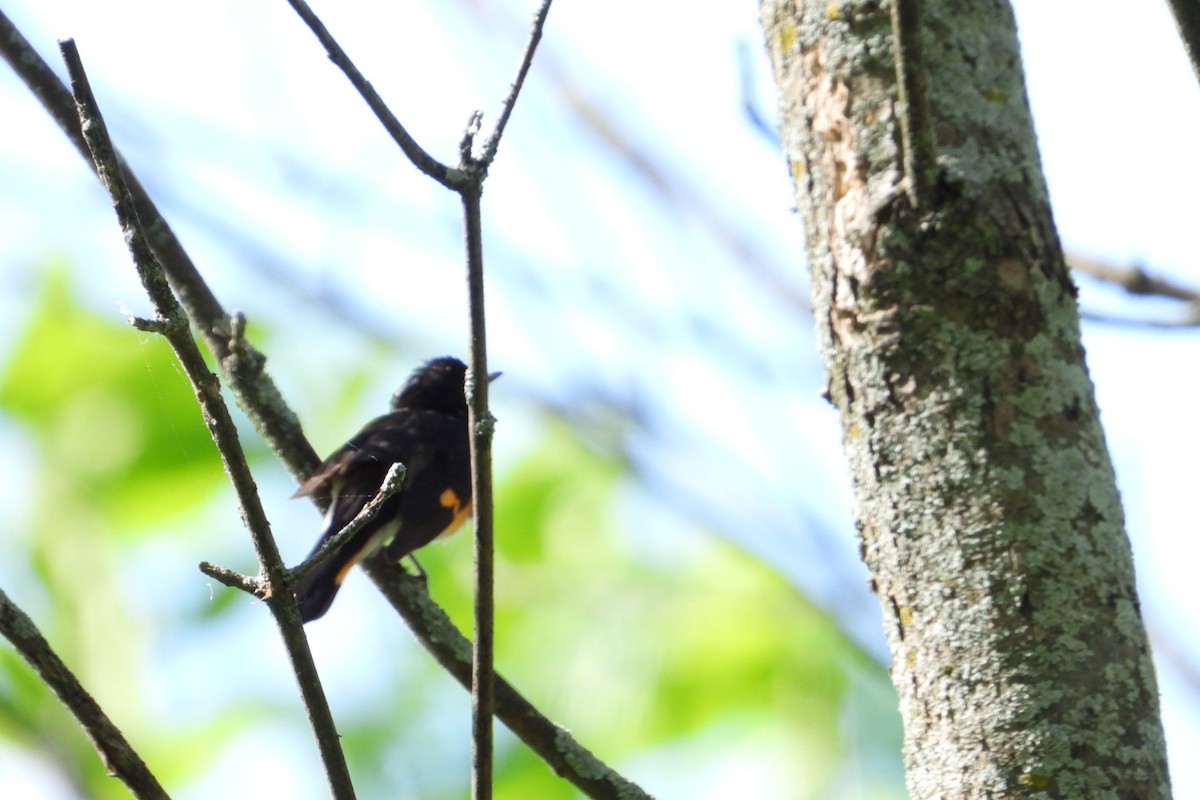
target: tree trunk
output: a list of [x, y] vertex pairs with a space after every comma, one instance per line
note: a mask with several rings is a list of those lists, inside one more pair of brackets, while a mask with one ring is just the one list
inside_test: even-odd
[[829, 395], [840, 412], [856, 493], [856, 520], [862, 553], [882, 606], [905, 729], [909, 793], [915, 798], [1166, 798], [1169, 787], [1154, 672], [1135, 587], [1130, 548], [1082, 348], [1074, 287], [1065, 266], [1045, 189], [1024, 86], [1014, 22], [1008, 3], [934, 0], [851, 1], [762, 0], [762, 17], [781, 98], [781, 134], [805, 222], [816, 320], [829, 377]]

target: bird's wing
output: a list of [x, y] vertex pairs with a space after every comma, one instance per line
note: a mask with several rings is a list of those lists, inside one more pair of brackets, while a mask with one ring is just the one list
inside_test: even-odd
[[411, 424], [406, 424], [405, 412], [394, 412], [374, 419], [345, 444], [325, 459], [312, 474], [302, 483], [293, 496], [297, 498], [307, 496], [330, 497], [339, 479], [356, 472], [379, 473], [380, 480], [394, 462], [403, 461], [412, 439]]

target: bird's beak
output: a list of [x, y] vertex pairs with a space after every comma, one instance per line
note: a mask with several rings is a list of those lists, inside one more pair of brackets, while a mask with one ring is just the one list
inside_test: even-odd
[[500, 371], [497, 371], [489, 373], [488, 378], [489, 383], [494, 381], [498, 378], [502, 376], [503, 373]]

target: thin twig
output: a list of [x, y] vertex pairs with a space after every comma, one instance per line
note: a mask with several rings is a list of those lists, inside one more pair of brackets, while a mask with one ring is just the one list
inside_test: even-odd
[[290, 584], [295, 584], [330, 559], [351, 537], [377, 517], [384, 504], [401, 489], [406, 472], [405, 466], [398, 462], [390, 467], [377, 493], [356, 515], [348, 524], [324, 542], [318, 551], [291, 570], [289, 577]]
[[270, 594], [269, 587], [258, 578], [244, 575], [228, 568], [205, 561], [200, 561], [199, 570], [204, 574], [216, 580], [229, 588], [234, 588], [262, 599], [266, 599]]
[[[476, 110], [471, 113], [459, 143], [460, 171], [464, 178], [464, 183], [457, 189], [460, 193], [474, 186], [481, 185], [483, 178], [479, 173], [486, 171], [482, 169], [477, 169], [478, 165], [473, 152], [475, 139], [482, 127], [483, 111]], [[467, 171], [475, 169], [475, 174], [471, 174]]]
[[[321, 461], [303, 434], [297, 419], [265, 370], [265, 358], [246, 341], [231, 336], [230, 319], [138, 179], [117, 152], [116, 157], [122, 160], [126, 182], [149, 243], [191, 320], [228, 378], [227, 382], [238, 403], [270, 447], [297, 479], [309, 475]], [[11, 21], [0, 10], [0, 53], [42, 104], [90, 166], [94, 166], [80, 130], [74, 102], [68, 89]]]
[[[272, 588], [285, 584], [286, 571], [272, 535], [230, 413], [220, 394], [218, 380], [208, 369], [188, 327], [187, 319], [151, 250], [114, 149], [73, 40], [63, 40], [59, 45], [69, 73], [79, 117], [79, 124], [99, 176], [111, 196], [116, 214], [143, 285], [154, 306], [156, 318], [163, 321], [163, 332], [193, 387], [204, 418], [238, 498], [240, 513], [251, 534], [263, 574]], [[338, 736], [293, 598], [269, 595], [268, 604], [284, 641], [319, 748], [331, 790], [336, 799], [353, 800], [354, 792]]]
[[[545, 716], [500, 675], [495, 675], [496, 717], [556, 773], [594, 800], [654, 800], [651, 795], [601, 761], [567, 731]], [[364, 570], [414, 633], [418, 640], [441, 666], [469, 691], [472, 684], [472, 643], [459, 632], [444, 610], [431, 599], [423, 582], [377, 552], [363, 561]]]
[[1117, 285], [1132, 295], [1162, 297], [1200, 304], [1200, 290], [1188, 287], [1161, 276], [1150, 273], [1140, 264], [1119, 265], [1093, 258], [1077, 253], [1066, 253], [1066, 261], [1071, 268], [1099, 280]]
[[495, 159], [502, 136], [532, 63], [534, 55], [540, 42], [552, 0], [544, 0], [531, 23], [529, 35], [522, 56], [516, 77], [502, 103], [495, 128], [484, 144], [483, 153], [478, 160], [485, 171]]
[[169, 796], [135, 750], [51, 647], [30, 618], [0, 588], [0, 633], [11, 642], [17, 651], [67, 707], [91, 739], [108, 773], [120, 779], [136, 798], [143, 800], [169, 800]]
[[331, 61], [341, 69], [409, 160], [422, 172], [447, 188], [458, 190], [458, 184], [452, 171], [421, 147], [409, 133], [330, 33], [323, 23], [304, 0], [287, 0], [291, 6], [312, 31], [325, 49]]
[[1163, 330], [1178, 330], [1193, 329], [1200, 325], [1200, 291], [1148, 271], [1140, 264], [1119, 265], [1075, 253], [1066, 253], [1066, 260], [1071, 269], [1103, 282], [1116, 285], [1132, 296], [1157, 297], [1182, 301], [1182, 305], [1172, 319], [1154, 319], [1115, 315], [1088, 310], [1080, 311], [1084, 319], [1102, 324]]
[[[584, 130], [604, 151], [653, 193], [659, 206], [680, 216], [688, 226], [703, 230], [730, 253], [730, 263], [746, 273], [748, 279], [762, 284], [772, 297], [787, 306], [789, 312], [811, 317], [811, 306], [806, 290], [798, 284], [774, 252], [764, 246], [748, 228], [731, 213], [723, 196], [713, 197], [695, 177], [694, 172], [674, 168], [670, 157], [654, 152], [647, 146], [641, 120], [631, 125], [617, 101], [608, 101], [593, 81], [585, 87], [577, 75], [576, 60], [554, 49], [552, 40], [539, 46], [540, 79], [561, 111]], [[475, 0], [457, 0], [457, 5], [469, 14], [463, 15], [488, 37], [512, 30], [522, 23], [505, 3], [480, 3]], [[746, 364], [762, 359], [759, 353], [739, 353], [731, 358]], [[778, 147], [778, 136], [771, 138]]]
[[128, 319], [129, 324], [136, 329], [145, 332], [165, 335], [165, 331], [166, 325], [165, 321], [158, 319], [149, 319], [131, 315]]

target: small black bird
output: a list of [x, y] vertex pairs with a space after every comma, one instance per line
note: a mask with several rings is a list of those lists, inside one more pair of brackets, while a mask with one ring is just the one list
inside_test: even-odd
[[392, 411], [371, 421], [346, 444], [329, 456], [301, 486], [293, 497], [309, 496], [330, 498], [322, 533], [310, 556], [329, 538], [345, 527], [378, 492], [392, 464], [400, 462], [407, 467], [400, 490], [387, 500], [374, 519], [355, 534], [336, 554], [293, 587], [302, 618], [305, 623], [325, 615], [350, 568], [389, 541], [388, 556], [398, 560], [443, 535], [454, 533], [469, 516], [472, 503], [467, 412], [464, 387], [467, 365], [453, 357], [433, 359], [415, 371], [403, 388], [392, 397]]

